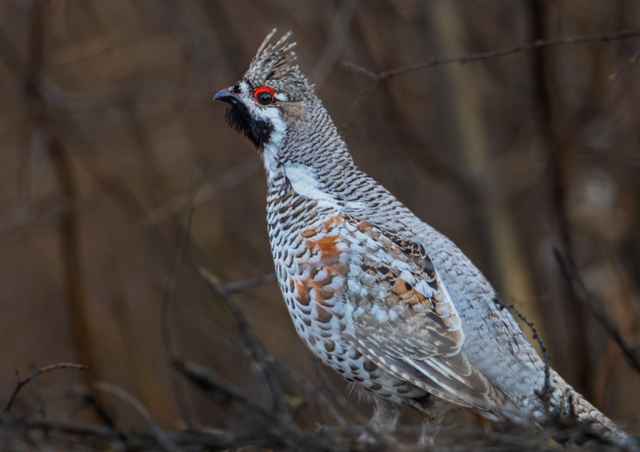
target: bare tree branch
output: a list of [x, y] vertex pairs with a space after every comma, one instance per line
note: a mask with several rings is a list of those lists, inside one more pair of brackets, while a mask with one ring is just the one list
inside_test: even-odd
[[218, 376], [205, 367], [193, 362], [176, 359], [173, 364], [175, 368], [185, 376], [191, 383], [204, 392], [213, 395], [219, 403], [225, 406], [233, 408], [234, 404], [238, 404], [247, 409], [247, 413], [257, 414], [263, 417], [265, 420], [272, 421], [274, 417], [274, 413], [270, 410], [262, 406], [253, 400], [236, 386]]
[[[183, 213], [185, 226], [179, 237], [176, 254], [169, 267], [169, 273], [165, 281], [164, 294], [161, 307], [161, 325], [163, 341], [169, 364], [178, 357], [178, 345], [172, 327], [171, 311], [174, 303], [178, 272], [182, 269], [190, 241], [192, 222], [195, 208], [194, 201], [197, 189], [197, 183], [200, 171], [196, 167], [192, 175], [191, 188]], [[172, 372], [171, 383], [175, 399], [184, 420], [189, 426], [193, 425], [194, 414], [192, 405], [181, 381], [177, 380], [176, 376]]]
[[112, 384], [100, 382], [95, 382], [93, 386], [96, 390], [113, 395], [129, 404], [144, 417], [152, 434], [155, 436], [163, 450], [167, 452], [179, 452], [177, 446], [170, 441], [146, 407], [136, 398], [131, 394], [122, 388]]
[[[0, 426], [16, 431], [39, 431], [61, 433], [72, 437], [78, 440], [83, 439], [85, 447], [81, 450], [94, 450], [89, 448], [89, 444], [86, 440], [91, 438], [105, 441], [109, 447], [102, 447], [96, 446], [95, 450], [110, 450], [114, 447], [112, 443], [120, 438], [136, 445], [135, 450], [158, 450], [159, 445], [156, 437], [147, 431], [119, 430], [104, 426], [94, 424], [73, 422], [64, 422], [47, 419], [25, 419], [24, 417], [4, 414], [0, 416]], [[227, 450], [234, 447], [260, 443], [268, 435], [263, 431], [257, 431], [249, 429], [230, 430], [216, 432], [180, 431], [165, 431], [164, 434], [167, 439], [177, 446], [186, 448], [190, 451], [198, 451]]]
[[558, 38], [547, 40], [541, 40], [530, 43], [507, 48], [471, 54], [461, 57], [437, 58], [403, 67], [387, 70], [377, 74], [367, 69], [349, 62], [343, 63], [345, 67], [364, 74], [373, 79], [377, 83], [390, 78], [401, 75], [436, 66], [458, 63], [463, 64], [470, 62], [495, 58], [534, 50], [544, 48], [587, 43], [598, 42], [607, 42], [640, 37], [640, 29], [623, 30], [607, 33]]
[[88, 366], [79, 364], [71, 363], [58, 363], [41, 368], [24, 379], [19, 381], [16, 387], [11, 395], [9, 400], [4, 410], [5, 413], [10, 410], [22, 388], [27, 385], [30, 381], [39, 376], [51, 371], [58, 369], [73, 369], [84, 370], [88, 369]]
[[577, 292], [581, 298], [586, 308], [589, 309], [594, 316], [605, 330], [614, 340], [620, 349], [629, 366], [640, 373], [640, 357], [637, 349], [630, 347], [626, 342], [615, 323], [601, 303], [587, 287], [578, 272], [576, 266], [571, 257], [564, 254], [559, 250], [555, 248], [554, 253], [564, 276], [578, 289]]
[[291, 423], [290, 415], [283, 400], [283, 394], [281, 386], [270, 361], [264, 346], [255, 333], [253, 329], [240, 309], [232, 298], [230, 294], [211, 271], [205, 268], [200, 268], [200, 275], [209, 283], [211, 287], [223, 300], [225, 304], [235, 317], [241, 332], [249, 348], [251, 349], [252, 355], [259, 367], [258, 371], [269, 387], [273, 401], [274, 408], [283, 423]]
[[256, 278], [244, 280], [224, 285], [223, 288], [229, 294], [255, 288], [260, 286], [274, 282], [277, 280], [275, 272], [270, 274], [264, 275]]
[[372, 80], [367, 86], [363, 88], [353, 104], [352, 109], [356, 108], [366, 96], [382, 82], [394, 77], [437, 66], [459, 63], [460, 64], [506, 56], [544, 48], [588, 43], [599, 42], [607, 42], [640, 37], [640, 29], [633, 29], [597, 34], [558, 38], [546, 40], [540, 40], [530, 43], [506, 48], [471, 54], [460, 57], [437, 58], [403, 67], [391, 69], [376, 73], [361, 66], [350, 62], [343, 62], [344, 67], [367, 76]]
[[608, 80], [610, 83], [616, 80], [618, 76], [622, 74], [626, 70], [632, 66], [636, 66], [640, 57], [640, 51], [638, 51], [628, 60], [615, 72], [609, 75]]

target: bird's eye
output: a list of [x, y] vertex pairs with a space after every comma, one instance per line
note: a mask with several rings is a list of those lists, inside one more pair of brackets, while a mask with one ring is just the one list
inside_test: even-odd
[[259, 104], [264, 105], [269, 105], [274, 101], [274, 97], [275, 93], [273, 89], [266, 87], [260, 87], [255, 90], [254, 94], [254, 98]]
[[259, 103], [263, 105], [267, 105], [271, 103], [273, 101], [273, 97], [270, 93], [264, 92], [259, 94], [258, 99]]

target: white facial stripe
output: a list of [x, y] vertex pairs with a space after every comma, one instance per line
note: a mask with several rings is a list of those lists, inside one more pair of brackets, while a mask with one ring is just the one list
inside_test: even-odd
[[[278, 156], [283, 142], [286, 135], [286, 124], [282, 118], [280, 110], [273, 106], [260, 106], [253, 100], [253, 92], [246, 81], [241, 81], [239, 85], [242, 95], [242, 101], [255, 119], [265, 121], [273, 125], [273, 130], [269, 142], [265, 144], [262, 154], [264, 164], [268, 178], [274, 177], [277, 173], [278, 161]], [[286, 101], [288, 97], [280, 92], [274, 96], [278, 101]]]
[[241, 92], [246, 95], [250, 96], [251, 94], [249, 86], [246, 81], [241, 81], [239, 84]]
[[277, 173], [278, 159], [278, 155], [282, 144], [286, 135], [286, 124], [282, 118], [281, 113], [276, 107], [264, 108], [259, 108], [253, 105], [253, 108], [249, 107], [255, 118], [268, 122], [273, 125], [273, 131], [271, 135], [270, 140], [264, 147], [262, 156], [268, 178], [274, 177]]

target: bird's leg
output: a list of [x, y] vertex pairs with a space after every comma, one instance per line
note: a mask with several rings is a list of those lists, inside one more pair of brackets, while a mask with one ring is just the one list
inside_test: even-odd
[[381, 398], [376, 397], [374, 411], [372, 418], [370, 422], [370, 426], [380, 431], [386, 432], [390, 433], [394, 431], [400, 414], [400, 405]]
[[423, 422], [420, 436], [418, 442], [419, 445], [425, 446], [429, 446], [433, 445], [435, 438], [439, 432], [442, 421], [446, 412], [444, 409], [433, 409], [425, 412], [425, 417]]
[[[400, 405], [378, 397], [374, 398], [375, 403], [373, 416], [369, 424], [376, 431], [383, 433], [392, 433], [395, 429], [400, 413]], [[365, 442], [374, 442], [372, 437], [369, 433], [365, 432], [360, 435], [359, 440]]]

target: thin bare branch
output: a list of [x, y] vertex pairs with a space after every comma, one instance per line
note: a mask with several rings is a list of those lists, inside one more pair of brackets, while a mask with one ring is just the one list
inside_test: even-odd
[[[172, 327], [171, 316], [175, 295], [178, 273], [182, 269], [190, 241], [192, 222], [195, 208], [194, 201], [197, 188], [197, 182], [200, 171], [196, 167], [192, 174], [191, 189], [185, 205], [183, 214], [185, 226], [179, 237], [176, 254], [169, 267], [169, 274], [165, 282], [164, 295], [161, 307], [161, 327], [163, 340], [169, 364], [179, 356], [177, 342]], [[177, 405], [187, 425], [192, 426], [194, 414], [189, 398], [180, 381], [172, 373], [171, 383]]]
[[436, 66], [458, 63], [463, 64], [470, 62], [495, 58], [534, 50], [543, 48], [597, 42], [607, 42], [640, 37], [640, 29], [634, 29], [632, 30], [623, 30], [607, 33], [558, 38], [547, 40], [541, 40], [530, 43], [507, 48], [494, 50], [466, 55], [461, 57], [437, 58], [403, 67], [387, 70], [377, 74], [362, 67], [349, 62], [343, 63], [345, 67], [364, 74], [378, 82], [397, 76]]
[[70, 363], [58, 363], [41, 368], [24, 379], [19, 381], [10, 398], [4, 410], [5, 413], [10, 410], [22, 388], [27, 385], [30, 381], [39, 376], [51, 371], [58, 369], [73, 369], [84, 370], [88, 369], [88, 366], [80, 364]]
[[637, 65], [638, 61], [640, 57], [640, 51], [638, 51], [628, 60], [615, 72], [611, 74], [607, 78], [609, 82], [613, 82], [626, 70], [633, 66]]
[[246, 342], [252, 353], [252, 356], [258, 365], [258, 369], [259, 373], [269, 388], [272, 397], [274, 409], [283, 423], [288, 424], [291, 422], [290, 415], [283, 400], [283, 392], [279, 380], [276, 375], [264, 346], [255, 333], [244, 315], [229, 293], [214, 274], [209, 269], [201, 268], [200, 273], [204, 280], [208, 282], [211, 287], [223, 300], [225, 304], [235, 317], [239, 328]]
[[[4, 414], [0, 416], [0, 426], [7, 427], [16, 431], [40, 431], [61, 433], [77, 439], [84, 439], [91, 438], [106, 441], [110, 447], [90, 449], [85, 450], [110, 450], [114, 448], [112, 442], [120, 438], [137, 444], [141, 448], [135, 450], [157, 450], [158, 441], [156, 437], [147, 431], [117, 430], [110, 427], [87, 423], [65, 422], [48, 419], [25, 419], [24, 417]], [[183, 431], [164, 431], [165, 437], [179, 447], [184, 447], [194, 451], [227, 450], [236, 446], [241, 446], [259, 443], [267, 434], [263, 431], [257, 431], [249, 429], [238, 429], [213, 432]]]
[[589, 290], [578, 272], [575, 264], [570, 256], [564, 254], [559, 250], [555, 248], [554, 253], [564, 276], [578, 289], [578, 293], [584, 304], [591, 312], [605, 330], [614, 340], [620, 349], [625, 359], [631, 368], [640, 373], [640, 356], [637, 349], [630, 347], [626, 342], [619, 329], [602, 304], [590, 290]]
[[539, 40], [531, 43], [505, 48], [471, 54], [459, 57], [436, 58], [406, 66], [376, 73], [361, 66], [350, 62], [343, 62], [343, 66], [354, 71], [365, 75], [371, 79], [370, 83], [360, 91], [351, 109], [357, 108], [364, 98], [382, 82], [394, 77], [437, 66], [452, 64], [464, 64], [471, 62], [496, 58], [544, 48], [598, 42], [607, 42], [640, 37], [640, 28], [631, 30], [623, 30], [606, 33], [557, 38], [546, 40]]
[[229, 294], [255, 288], [260, 286], [274, 282], [277, 280], [276, 273], [272, 273], [255, 278], [249, 279], [227, 284], [222, 287]]
[[239, 388], [215, 374], [205, 367], [194, 362], [177, 359], [173, 362], [174, 367], [186, 377], [191, 383], [204, 392], [213, 395], [219, 403], [225, 406], [233, 408], [234, 404], [239, 404], [250, 413], [258, 414], [266, 420], [273, 420], [274, 416], [273, 412], [254, 401]]
[[258, 163], [255, 159], [251, 159], [242, 162], [214, 180], [208, 181], [197, 187], [195, 195], [188, 193], [177, 196], [171, 199], [165, 203], [155, 208], [137, 221], [147, 227], [154, 227], [166, 221], [170, 218], [182, 212], [190, 197], [194, 197], [193, 202], [194, 206], [201, 205], [210, 201], [223, 192], [230, 189], [243, 182], [256, 173], [259, 167]]
[[130, 405], [144, 417], [152, 434], [153, 434], [164, 451], [169, 452], [179, 452], [177, 446], [170, 441], [146, 407], [134, 396], [122, 388], [112, 384], [101, 382], [96, 382], [92, 385], [96, 390], [113, 395], [117, 397]]

